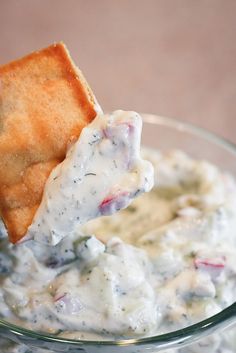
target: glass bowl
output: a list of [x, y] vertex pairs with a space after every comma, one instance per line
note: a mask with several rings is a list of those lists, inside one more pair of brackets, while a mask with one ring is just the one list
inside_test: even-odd
[[[22, 352], [41, 352], [41, 349], [56, 352], [68, 352], [73, 353], [77, 352], [96, 353], [121, 353], [125, 352], [130, 353], [142, 353], [146, 352], [150, 353], [177, 348], [191, 344], [200, 340], [204, 337], [211, 335], [217, 331], [221, 332], [236, 322], [236, 303], [217, 314], [198, 323], [173, 332], [141, 339], [135, 339], [108, 341], [95, 341], [75, 340], [59, 338], [55, 335], [50, 335], [34, 332], [9, 323], [4, 320], [0, 320], [0, 334], [4, 339], [13, 341], [19, 344], [28, 346], [32, 350], [22, 350]], [[151, 115], [143, 114], [144, 124], [142, 142], [143, 145], [161, 150], [182, 149], [195, 158], [205, 159], [217, 165], [221, 168], [228, 171], [236, 177], [236, 146], [229, 142], [207, 131], [185, 123], [172, 119]], [[209, 352], [200, 348], [199, 352]], [[196, 352], [190, 349], [189, 352]], [[170, 352], [177, 352], [173, 350]]]

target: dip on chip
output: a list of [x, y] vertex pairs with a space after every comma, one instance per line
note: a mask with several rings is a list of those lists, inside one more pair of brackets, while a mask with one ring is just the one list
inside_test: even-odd
[[52, 169], [64, 159], [69, 145], [79, 136], [82, 129], [95, 118], [99, 107], [93, 94], [82, 74], [74, 65], [64, 44], [58, 43], [44, 49], [33, 53], [25, 57], [0, 67], [0, 213], [7, 229], [10, 241], [15, 243], [25, 235], [40, 204], [42, 197], [45, 183]]

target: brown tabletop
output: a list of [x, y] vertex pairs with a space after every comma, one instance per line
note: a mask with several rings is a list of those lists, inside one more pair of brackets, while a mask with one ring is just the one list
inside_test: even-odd
[[0, 0], [0, 64], [39, 48], [44, 47], [54, 41], [64, 40], [70, 50], [73, 57], [86, 76], [104, 110], [111, 110], [119, 108], [155, 113], [166, 116], [177, 117], [210, 129], [236, 142], [236, 25], [236, 1], [231, 0], [73, 0]]

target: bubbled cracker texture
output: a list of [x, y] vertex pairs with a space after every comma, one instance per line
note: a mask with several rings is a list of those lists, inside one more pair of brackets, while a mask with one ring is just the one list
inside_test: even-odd
[[71, 141], [78, 137], [83, 127], [90, 123], [96, 115], [96, 103], [92, 92], [82, 74], [74, 65], [64, 44], [59, 42], [45, 49], [33, 53], [25, 57], [0, 67], [0, 212], [7, 229], [10, 241], [14, 243], [21, 239], [26, 233], [28, 227], [32, 222], [35, 213], [41, 201], [45, 183], [52, 169], [65, 158], [67, 148]]

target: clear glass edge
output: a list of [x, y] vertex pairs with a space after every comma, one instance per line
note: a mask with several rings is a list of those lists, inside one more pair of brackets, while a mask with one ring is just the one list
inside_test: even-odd
[[[0, 329], [10, 330], [9, 331], [17, 336], [25, 336], [43, 341], [71, 344], [77, 346], [85, 345], [90, 346], [118, 346], [141, 345], [146, 345], [156, 343], [164, 344], [171, 343], [168, 348], [179, 343], [183, 344], [189, 341], [193, 342], [193, 336], [196, 335], [198, 340], [202, 335], [210, 334], [218, 329], [224, 329], [236, 323], [236, 302], [215, 315], [210, 317], [190, 326], [178, 330], [163, 334], [144, 338], [136, 339], [114, 340], [104, 341], [78, 340], [62, 338], [55, 335], [46, 334], [33, 331], [10, 323], [4, 320], [0, 319]], [[233, 143], [203, 128], [197, 126], [193, 124], [184, 122], [178, 119], [164, 117], [153, 114], [146, 114], [141, 114], [145, 123], [164, 125], [183, 131], [189, 132], [202, 137], [228, 150], [236, 156], [236, 145]]]

